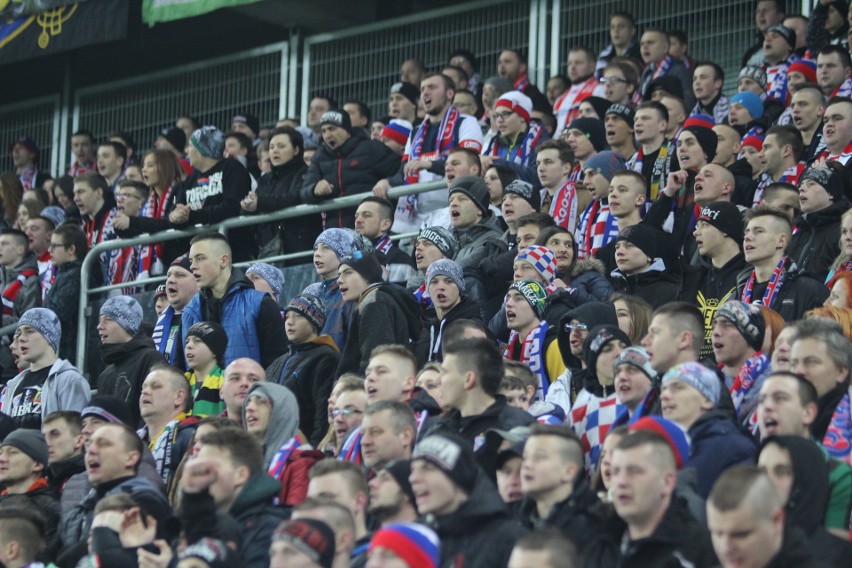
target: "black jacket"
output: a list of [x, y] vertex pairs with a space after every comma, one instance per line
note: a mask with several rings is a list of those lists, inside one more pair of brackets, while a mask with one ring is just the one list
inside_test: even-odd
[[745, 261], [742, 253], [738, 253], [721, 268], [717, 268], [710, 262], [702, 256], [700, 265], [687, 267], [684, 272], [679, 295], [679, 299], [696, 305], [704, 317], [704, 327], [705, 331], [704, 344], [700, 353], [699, 359], [713, 358], [713, 352], [711, 342], [711, 337], [714, 315], [717, 309], [729, 299], [736, 299], [737, 279], [739, 274], [749, 266]]
[[[268, 550], [274, 531], [287, 515], [287, 509], [272, 504], [281, 489], [281, 484], [264, 471], [260, 471], [252, 476], [243, 487], [227, 513], [237, 521], [240, 528], [239, 540], [240, 544], [239, 552], [243, 568], [267, 568], [269, 564]], [[219, 524], [214, 501], [207, 490], [196, 494], [184, 493], [180, 514], [181, 520], [187, 531], [188, 540], [192, 542], [197, 538], [205, 536], [216, 538]]]
[[657, 258], [646, 272], [626, 276], [616, 269], [609, 278], [615, 291], [638, 296], [645, 300], [654, 308], [658, 307], [676, 297], [680, 286], [678, 279], [667, 271], [662, 259]]
[[299, 407], [299, 429], [309, 440], [312, 445], [316, 447], [326, 433], [328, 426], [327, 404], [334, 382], [334, 374], [340, 359], [339, 350], [329, 336], [319, 336], [313, 340], [299, 345], [290, 344], [289, 352], [276, 359], [266, 370], [267, 380], [286, 386], [295, 394]]
[[420, 368], [427, 362], [434, 361], [439, 362], [443, 361], [442, 350], [442, 334], [447, 325], [456, 320], [463, 319], [481, 320], [481, 313], [479, 303], [466, 295], [462, 295], [458, 304], [452, 308], [445, 314], [443, 319], [438, 319], [434, 307], [421, 314], [423, 329], [414, 349]]
[[707, 498], [717, 478], [729, 467], [743, 463], [753, 463], [756, 458], [754, 442], [741, 431], [729, 413], [719, 410], [714, 410], [703, 415], [689, 428], [690, 448], [689, 465], [697, 472], [698, 490], [703, 499]]
[[367, 289], [361, 296], [357, 309], [354, 310], [336, 374], [337, 378], [345, 372], [363, 373], [369, 361], [370, 354], [375, 347], [386, 344], [400, 344], [408, 346], [420, 337], [422, 328], [418, 303], [404, 288], [391, 284], [378, 284]]
[[736, 161], [727, 168], [734, 177], [735, 184], [731, 199], [734, 204], [750, 208], [753, 203], [754, 196], [758, 182], [753, 179], [753, 171], [747, 159], [743, 158]]
[[[53, 310], [59, 319], [62, 332], [60, 339], [58, 357], [69, 361], [74, 365], [76, 361], [77, 335], [77, 329], [79, 309], [79, 298], [81, 283], [81, 272], [82, 260], [67, 263], [58, 267], [55, 281], [45, 297], [44, 307]], [[90, 288], [101, 285], [100, 271], [95, 270], [90, 273], [89, 284]], [[89, 341], [93, 339], [90, 333]]]
[[557, 529], [571, 539], [576, 545], [581, 554], [589, 545], [604, 535], [606, 519], [612, 515], [611, 510], [599, 499], [597, 495], [582, 478], [582, 473], [581, 478], [577, 481], [572, 493], [568, 498], [554, 506], [546, 519], [542, 519], [538, 516], [535, 500], [528, 496], [524, 497], [520, 505], [519, 514], [522, 523], [531, 530], [547, 527]]
[[[627, 525], [619, 518], [614, 516], [608, 530], [609, 537], [606, 541], [602, 539], [587, 549], [587, 565], [602, 568], [680, 568], [687, 565], [683, 560], [689, 562], [696, 568], [709, 568], [717, 564], [709, 533], [691, 514], [685, 501], [674, 496], [660, 523], [650, 537], [634, 541], [626, 540]], [[617, 559], [612, 557], [614, 552]]]
[[430, 523], [440, 538], [441, 544], [441, 554], [440, 567], [486, 568], [498, 568], [507, 566], [511, 552], [516, 540], [527, 532], [525, 528], [511, 516], [495, 487], [485, 476], [484, 472], [479, 472], [477, 481], [467, 500], [455, 512], [437, 517]]
[[795, 261], [801, 272], [808, 274], [821, 282], [825, 281], [831, 265], [839, 254], [840, 224], [841, 217], [849, 208], [849, 202], [845, 199], [841, 199], [822, 211], [801, 214], [796, 225], [798, 230], [791, 239], [786, 253], [788, 257]]
[[[380, 180], [392, 176], [399, 168], [401, 158], [378, 140], [370, 140], [363, 129], [353, 128], [351, 137], [335, 150], [322, 143], [313, 158], [306, 174], [301, 190], [303, 203], [319, 203], [325, 200], [343, 196], [370, 192], [375, 184]], [[351, 207], [328, 213], [326, 227], [353, 227], [355, 207]], [[314, 194], [315, 184], [324, 179], [332, 185], [332, 193], [323, 197]]]
[[65, 460], [51, 464], [45, 469], [45, 476], [48, 481], [48, 486], [53, 495], [58, 499], [61, 495], [65, 483], [74, 475], [85, 471], [84, 456], [82, 452]]
[[139, 398], [141, 394], [142, 383], [154, 364], [166, 362], [163, 356], [155, 347], [150, 337], [142, 334], [138, 334], [125, 343], [101, 345], [101, 351], [102, 359], [107, 366], [98, 378], [97, 383], [98, 394], [114, 395], [126, 403], [131, 413], [133, 426], [138, 425], [140, 420]]
[[3, 502], [7, 500], [11, 502], [20, 497], [26, 498], [30, 503], [32, 509], [40, 513], [45, 525], [45, 533], [46, 549], [38, 557], [42, 559], [52, 559], [59, 547], [59, 540], [58, 529], [60, 521], [61, 508], [58, 500], [49, 487], [46, 486], [20, 495], [9, 494], [0, 496], [0, 508], [7, 505]]
[[[781, 290], [777, 291], [770, 307], [779, 313], [785, 321], [789, 322], [801, 319], [807, 311], [822, 305], [829, 294], [829, 290], [819, 281], [807, 275], [802, 274], [794, 262], [788, 264], [788, 268], [782, 272], [780, 282]], [[752, 270], [748, 268], [738, 275], [736, 298], [740, 300]], [[764, 282], [763, 286], [755, 284], [755, 294], [753, 294], [752, 303], [759, 302], [766, 287]]]
[[[262, 214], [280, 211], [304, 203], [301, 196], [301, 190], [307, 167], [301, 156], [296, 156], [288, 162], [279, 166], [273, 166], [271, 172], [260, 177], [256, 191], [257, 201], [257, 213]], [[311, 249], [316, 239], [322, 231], [322, 216], [317, 214], [287, 219], [279, 222], [258, 226], [254, 228], [258, 246], [263, 246], [278, 234], [280, 228], [284, 253], [300, 252]], [[311, 262], [311, 256], [287, 262], [291, 265]]]

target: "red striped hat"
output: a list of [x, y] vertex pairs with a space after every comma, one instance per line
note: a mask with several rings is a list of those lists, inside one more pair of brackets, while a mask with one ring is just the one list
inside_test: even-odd
[[530, 122], [531, 115], [533, 108], [531, 99], [520, 91], [511, 91], [502, 95], [495, 104], [495, 108], [505, 107], [519, 115], [526, 123]]

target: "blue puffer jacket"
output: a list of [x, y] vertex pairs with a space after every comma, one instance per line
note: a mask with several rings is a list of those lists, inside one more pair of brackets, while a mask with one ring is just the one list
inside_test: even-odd
[[[187, 332], [192, 325], [200, 321], [216, 321], [223, 326], [227, 334], [228, 342], [225, 354], [225, 365], [239, 358], [247, 357], [259, 362], [262, 362], [260, 341], [258, 335], [258, 320], [261, 304], [267, 294], [255, 290], [249, 281], [240, 274], [241, 278], [231, 285], [221, 302], [221, 318], [211, 318], [209, 305], [206, 310], [202, 305], [202, 294], [208, 291], [203, 290], [194, 296], [182, 313], [182, 346], [186, 343]], [[204, 300], [207, 305], [211, 303], [212, 296], [207, 296]]]
[[734, 465], [742, 463], [755, 463], [756, 451], [753, 441], [741, 431], [729, 413], [721, 410], [713, 410], [701, 416], [688, 430], [691, 446], [688, 466], [696, 469], [699, 494], [706, 500], [714, 483], [724, 470]]
[[320, 335], [330, 336], [337, 347], [345, 345], [355, 303], [344, 301], [342, 294], [339, 289], [337, 276], [312, 285], [315, 294], [322, 301], [326, 316], [325, 323]]

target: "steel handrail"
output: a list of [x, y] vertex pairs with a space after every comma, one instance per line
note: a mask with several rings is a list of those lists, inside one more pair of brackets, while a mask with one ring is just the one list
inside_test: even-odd
[[[151, 234], [147, 233], [134, 237], [112, 240], [98, 244], [91, 248], [84, 259], [81, 267], [80, 308], [77, 325], [77, 367], [85, 373], [86, 350], [88, 337], [86, 324], [92, 308], [88, 305], [88, 295], [116, 289], [163, 282], [166, 277], [156, 277], [132, 282], [89, 289], [89, 275], [93, 265], [99, 261], [98, 256], [103, 252], [127, 247], [188, 238], [207, 231], [216, 230], [224, 234], [230, 229], [257, 225], [356, 206], [369, 194], [363, 193], [331, 199], [320, 204], [303, 204], [280, 211], [255, 215], [246, 215], [226, 220], [218, 224], [205, 226], [199, 225], [185, 229], [173, 229]], [[445, 179], [390, 188], [387, 195], [390, 199], [444, 189], [448, 187]], [[270, 260], [274, 262], [305, 256], [311, 251], [298, 252], [257, 260]]]

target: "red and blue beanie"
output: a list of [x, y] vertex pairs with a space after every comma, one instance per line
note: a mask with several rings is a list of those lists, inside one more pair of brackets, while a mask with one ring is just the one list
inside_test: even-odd
[[653, 431], [663, 437], [673, 453], [678, 470], [683, 469], [688, 463], [690, 448], [685, 432], [677, 425], [673, 422], [659, 416], [652, 415], [641, 418], [628, 427], [630, 431], [644, 430]]
[[382, 138], [387, 138], [396, 142], [402, 146], [406, 145], [412, 129], [412, 125], [409, 121], [402, 119], [392, 119], [388, 124], [384, 126], [381, 134]]
[[439, 561], [440, 542], [436, 533], [429, 527], [415, 523], [396, 523], [384, 527], [375, 533], [370, 543], [368, 551], [372, 551], [377, 548], [382, 548], [390, 551], [400, 558], [410, 568], [437, 568]]
[[549, 284], [553, 282], [556, 276], [557, 267], [555, 257], [551, 250], [541, 245], [534, 245], [520, 250], [516, 256], [515, 261], [525, 261], [532, 265], [536, 270], [545, 280]]
[[716, 124], [714, 118], [708, 115], [702, 114], [693, 114], [684, 122], [683, 127], [685, 128], [689, 126], [701, 126], [712, 129]]
[[802, 74], [808, 82], [815, 83], [817, 82], [816, 69], [816, 64], [814, 61], [806, 59], [798, 59], [789, 65], [788, 70], [788, 74], [795, 72]]

